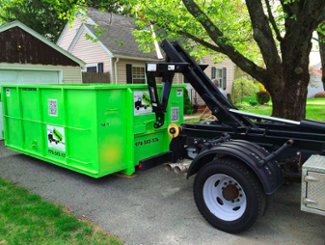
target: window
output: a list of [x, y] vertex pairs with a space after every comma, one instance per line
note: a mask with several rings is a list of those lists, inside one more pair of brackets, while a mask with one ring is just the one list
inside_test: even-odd
[[222, 79], [223, 81], [222, 73], [222, 69], [218, 68], [215, 68], [214, 70], [214, 74], [212, 76], [213, 79], [217, 79], [218, 83], [219, 81], [219, 86], [222, 87]]
[[87, 72], [97, 72], [97, 66], [87, 66], [86, 69]]
[[98, 70], [98, 68], [97, 63], [95, 64], [87, 64], [85, 67], [85, 68], [84, 72], [97, 72]]
[[226, 76], [227, 69], [225, 68], [220, 68], [212, 67], [211, 72], [212, 70], [211, 78], [213, 79], [211, 80], [216, 79], [219, 83], [219, 87], [223, 89], [226, 89], [227, 82], [226, 80], [227, 74]]
[[103, 63], [98, 63], [94, 64], [87, 64], [86, 66], [86, 70], [85, 68], [84, 72], [96, 72], [101, 73], [105, 72], [103, 70], [104, 68]]
[[143, 66], [136, 66], [132, 65], [132, 80], [133, 84], [145, 84], [146, 82], [145, 71], [145, 67]]

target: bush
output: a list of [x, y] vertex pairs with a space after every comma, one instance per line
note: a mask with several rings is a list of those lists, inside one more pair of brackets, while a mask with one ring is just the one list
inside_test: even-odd
[[270, 100], [270, 96], [269, 92], [265, 91], [260, 91], [256, 93], [256, 99], [259, 104], [262, 105], [269, 102]]
[[236, 79], [234, 82], [232, 92], [232, 97], [234, 104], [241, 103], [243, 98], [252, 96], [256, 94], [260, 89], [259, 87], [254, 81], [246, 79], [247, 78], [242, 78], [240, 79]]
[[252, 106], [248, 103], [246, 102], [244, 102], [238, 105], [237, 106], [238, 109], [246, 109]]
[[197, 113], [200, 106], [198, 105], [200, 104], [194, 104], [193, 107], [193, 113]]
[[[192, 115], [193, 109], [192, 111], [192, 106], [188, 93], [188, 91], [185, 87], [183, 91], [184, 93], [184, 98], [183, 96], [184, 102], [184, 114], [190, 115], [191, 113]], [[190, 114], [187, 113], [189, 112]]]
[[192, 115], [193, 114], [193, 110], [191, 109], [189, 110], [187, 110], [185, 114], [188, 115]]
[[232, 100], [231, 95], [230, 93], [227, 93], [227, 98], [229, 102], [233, 104]]
[[256, 106], [258, 103], [259, 102], [253, 101], [249, 101], [249, 104], [252, 106]]
[[315, 94], [314, 98], [325, 98], [325, 91], [321, 91], [323, 92], [320, 92], [316, 94]]

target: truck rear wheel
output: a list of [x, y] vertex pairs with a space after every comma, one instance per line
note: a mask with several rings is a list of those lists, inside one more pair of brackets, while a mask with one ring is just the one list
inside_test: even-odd
[[205, 219], [213, 226], [218, 229], [231, 233], [237, 233], [242, 232], [250, 228], [262, 215], [264, 211], [266, 203], [266, 195], [259, 181], [251, 170], [243, 163], [236, 159], [228, 158], [222, 158], [205, 165], [198, 173], [194, 182], [194, 199], [199, 210]]

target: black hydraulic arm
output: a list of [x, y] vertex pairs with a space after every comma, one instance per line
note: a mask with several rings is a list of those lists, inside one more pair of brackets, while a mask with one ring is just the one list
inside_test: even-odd
[[[153, 110], [156, 114], [157, 121], [154, 127], [159, 127], [163, 125], [164, 119], [164, 115], [168, 102], [170, 90], [175, 72], [181, 72], [205, 102], [212, 112], [218, 119], [220, 123], [234, 127], [243, 126], [254, 126], [254, 123], [246, 117], [242, 115], [237, 115], [229, 112], [229, 109], [236, 109], [215, 86], [203, 71], [202, 66], [198, 65], [192, 57], [185, 51], [183, 47], [176, 42], [172, 44], [166, 40], [160, 45], [166, 54], [166, 61], [172, 61], [170, 62], [152, 64], [154, 63], [146, 63], [146, 69], [148, 85], [153, 107]], [[162, 77], [163, 86], [163, 90], [161, 94], [161, 98], [159, 101], [155, 77]]]

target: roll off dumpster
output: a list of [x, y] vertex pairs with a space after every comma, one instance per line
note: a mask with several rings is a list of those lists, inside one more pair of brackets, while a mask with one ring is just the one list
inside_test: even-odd
[[[181, 124], [183, 120], [183, 85], [173, 86], [170, 95], [172, 101], [166, 109], [165, 124], [159, 128], [154, 128], [155, 115], [152, 111], [147, 85], [7, 85], [1, 87], [2, 93], [5, 144], [8, 148], [95, 178], [122, 171], [127, 175], [131, 175], [141, 160], [149, 159], [153, 156], [160, 155], [161, 161], [169, 152], [170, 139], [166, 129], [170, 123]], [[161, 92], [162, 86], [157, 89]]]

